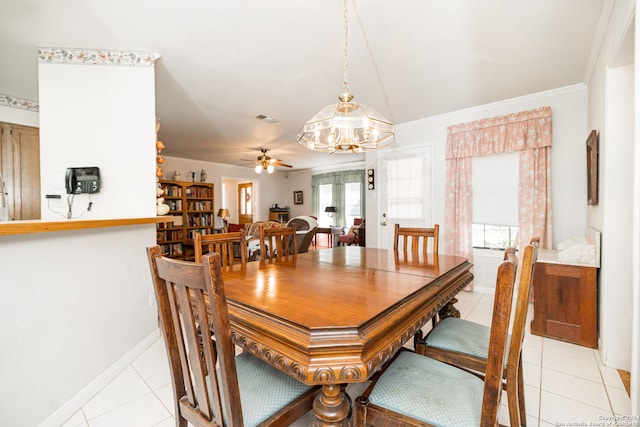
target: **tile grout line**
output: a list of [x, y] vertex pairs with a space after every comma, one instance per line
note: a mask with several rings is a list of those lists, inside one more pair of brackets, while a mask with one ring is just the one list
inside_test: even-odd
[[[131, 366], [134, 371], [139, 375], [143, 382], [148, 388], [151, 392], [158, 400], [161, 404], [168, 412], [169, 414], [173, 414], [172, 413], [171, 409], [167, 407], [163, 401], [158, 395], [154, 389], [150, 386], [144, 378], [137, 370], [133, 365], [133, 363], [132, 362]], [[172, 399], [175, 397], [173, 391], [173, 384], [170, 383], [172, 391]], [[171, 417], [175, 419], [175, 414]]]

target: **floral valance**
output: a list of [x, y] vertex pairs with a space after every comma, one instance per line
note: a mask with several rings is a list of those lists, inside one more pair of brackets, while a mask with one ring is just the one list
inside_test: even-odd
[[455, 125], [448, 127], [448, 135], [446, 147], [446, 159], [455, 158], [474, 157], [500, 153], [510, 152], [533, 149], [551, 146], [552, 134], [552, 116], [551, 107], [546, 106], [531, 110]]

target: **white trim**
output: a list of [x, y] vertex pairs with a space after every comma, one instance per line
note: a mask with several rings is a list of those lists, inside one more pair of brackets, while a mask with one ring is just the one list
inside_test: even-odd
[[42, 422], [38, 427], [58, 427], [62, 425], [88, 402], [98, 393], [150, 347], [160, 336], [160, 330], [157, 328], [114, 364], [101, 374], [53, 413]]
[[591, 51], [583, 79], [584, 85], [589, 85], [601, 52], [606, 33], [609, 26], [610, 21], [615, 3], [615, 0], [606, 0], [603, 4], [593, 43]]

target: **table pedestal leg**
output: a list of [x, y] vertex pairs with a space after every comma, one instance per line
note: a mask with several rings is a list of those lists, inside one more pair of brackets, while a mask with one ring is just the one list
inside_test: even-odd
[[318, 394], [313, 404], [313, 410], [316, 418], [313, 425], [316, 427], [338, 427], [347, 426], [349, 421], [348, 417], [351, 407], [350, 401], [343, 387], [339, 384], [327, 384], [322, 386], [322, 393]]

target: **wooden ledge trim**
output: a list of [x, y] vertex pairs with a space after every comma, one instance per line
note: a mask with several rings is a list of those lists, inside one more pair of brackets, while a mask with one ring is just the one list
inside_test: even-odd
[[99, 228], [158, 223], [173, 222], [174, 217], [170, 216], [159, 216], [157, 217], [125, 218], [115, 219], [92, 219], [70, 220], [57, 220], [53, 221], [45, 220], [29, 220], [0, 222], [0, 236], [5, 235], [13, 235], [73, 230]]

